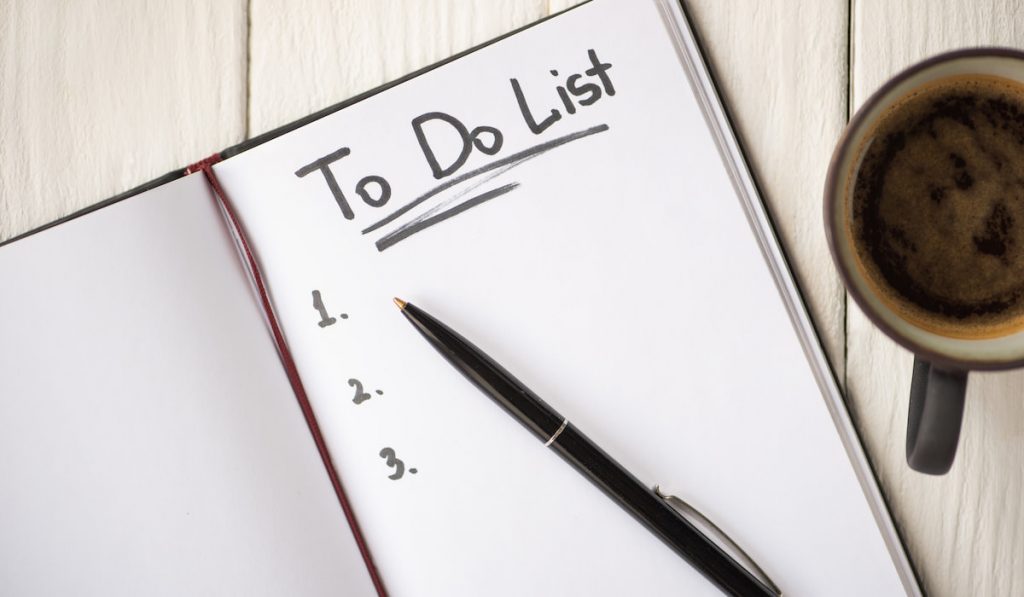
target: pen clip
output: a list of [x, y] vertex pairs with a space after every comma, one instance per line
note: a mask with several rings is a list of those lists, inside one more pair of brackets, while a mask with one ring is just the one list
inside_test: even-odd
[[654, 485], [653, 492], [678, 512], [684, 516], [695, 520], [713, 534], [718, 543], [723, 544], [735, 559], [777, 595], [782, 597], [782, 591], [749, 555], [719, 527], [699, 511], [677, 496], [661, 492], [660, 485]]

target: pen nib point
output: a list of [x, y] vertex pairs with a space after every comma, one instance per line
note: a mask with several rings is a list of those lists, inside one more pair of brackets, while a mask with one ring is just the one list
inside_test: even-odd
[[407, 302], [399, 298], [396, 297], [393, 299], [395, 304], [397, 305], [399, 309], [404, 310], [407, 304]]

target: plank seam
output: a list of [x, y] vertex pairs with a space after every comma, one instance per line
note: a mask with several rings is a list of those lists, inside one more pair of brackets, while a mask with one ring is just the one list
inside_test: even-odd
[[246, 0], [246, 34], [245, 63], [244, 67], [245, 77], [245, 83], [244, 87], [245, 91], [243, 133], [243, 139], [249, 139], [251, 128], [251, 109], [252, 87], [252, 19], [252, 0]]
[[[855, 39], [854, 32], [854, 0], [847, 0], [847, 59], [846, 114], [848, 123], [852, 115], [853, 103], [853, 93], [855, 49], [854, 44]], [[843, 286], [842, 295], [843, 339], [843, 378], [842, 383], [844, 395], [848, 395], [849, 383], [849, 345], [850, 333], [849, 310], [849, 295]]]

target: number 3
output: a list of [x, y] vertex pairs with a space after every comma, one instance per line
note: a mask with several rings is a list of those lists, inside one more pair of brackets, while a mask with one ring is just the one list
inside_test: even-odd
[[387, 477], [390, 479], [395, 480], [401, 479], [404, 474], [405, 468], [403, 461], [395, 457], [396, 455], [395, 451], [389, 447], [385, 447], [379, 452], [379, 456], [386, 459], [386, 465], [395, 468], [395, 472]]

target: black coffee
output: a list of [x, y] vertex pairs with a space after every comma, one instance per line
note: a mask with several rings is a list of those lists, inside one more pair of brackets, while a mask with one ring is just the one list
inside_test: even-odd
[[928, 329], [953, 337], [987, 337], [1001, 335], [1024, 325], [1024, 85], [996, 77], [954, 77], [930, 84], [904, 97], [881, 117], [861, 150], [862, 158], [853, 178], [850, 230], [862, 269], [877, 291], [905, 318]]

